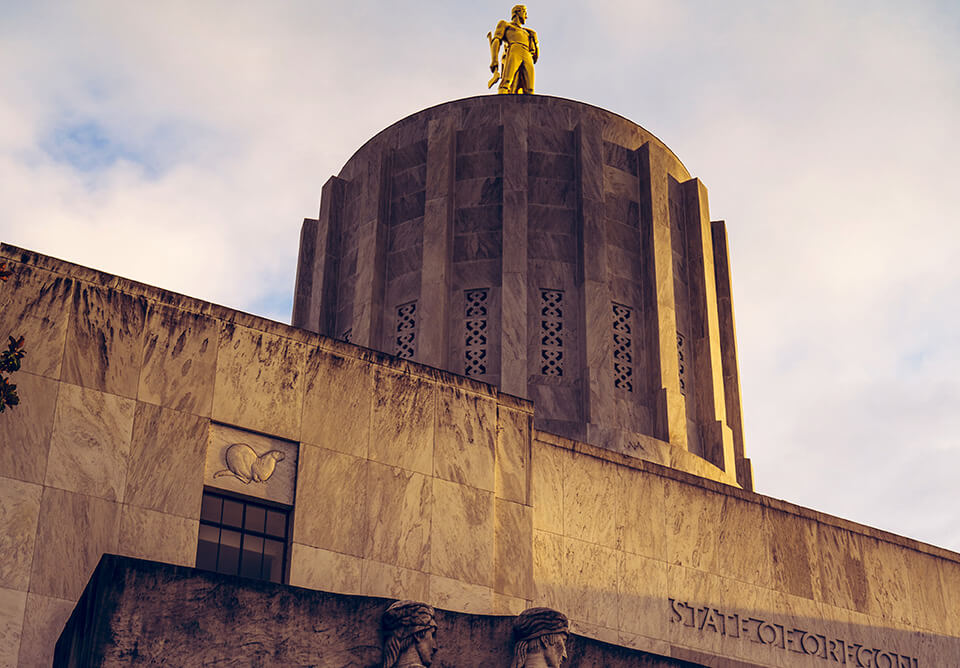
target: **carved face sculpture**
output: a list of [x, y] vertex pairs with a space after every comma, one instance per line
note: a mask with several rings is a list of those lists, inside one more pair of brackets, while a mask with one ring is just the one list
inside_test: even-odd
[[438, 648], [437, 643], [436, 628], [432, 628], [417, 634], [415, 642], [416, 649], [424, 666], [430, 666]]
[[567, 657], [565, 646], [566, 642], [566, 634], [557, 634], [545, 637], [543, 655], [548, 668], [559, 668], [563, 662]]
[[512, 10], [512, 17], [516, 22], [520, 24], [524, 24], [527, 18], [527, 11], [525, 5], [515, 5]]

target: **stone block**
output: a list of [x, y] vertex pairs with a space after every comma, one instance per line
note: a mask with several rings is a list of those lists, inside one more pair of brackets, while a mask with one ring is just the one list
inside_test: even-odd
[[494, 466], [496, 431], [496, 403], [491, 399], [465, 392], [455, 388], [440, 387], [438, 391], [438, 406], [437, 429], [434, 456], [434, 475], [445, 480], [468, 485], [492, 492], [495, 488], [495, 473]]
[[219, 330], [219, 323], [213, 318], [152, 303], [148, 312], [143, 356], [137, 398], [142, 401], [206, 417], [210, 415], [213, 397]]
[[563, 576], [567, 591], [566, 596], [566, 613], [570, 618], [609, 629], [616, 629], [618, 622], [618, 567], [619, 551], [596, 544], [584, 542], [571, 538], [564, 537], [563, 542], [564, 557], [563, 566]]
[[528, 209], [528, 229], [538, 232], [569, 235], [573, 236], [577, 235], [577, 214], [575, 209], [570, 208], [545, 205], [531, 204]]
[[604, 214], [609, 222], [615, 222], [623, 226], [637, 234], [640, 228], [639, 203], [632, 198], [620, 197], [608, 192], [604, 196]]
[[434, 478], [433, 483], [433, 497], [434, 507], [442, 510], [433, 515], [430, 543], [431, 574], [489, 588], [493, 587], [494, 557], [494, 493]]
[[0, 587], [0, 668], [15, 668], [18, 664], [18, 654], [20, 649], [27, 595], [26, 591], [11, 589]]
[[207, 419], [145, 403], [138, 403], [135, 412], [124, 498], [125, 503], [187, 518], [199, 518], [209, 426]]
[[530, 178], [529, 183], [529, 200], [531, 204], [540, 204], [571, 208], [576, 207], [577, 201], [575, 183], [571, 181], [541, 178]]
[[641, 635], [651, 638], [666, 638], [667, 615], [663, 613], [668, 598], [667, 585], [667, 564], [661, 560], [648, 558], [630, 553], [618, 552], [618, 629], [627, 633]]
[[20, 642], [19, 663], [14, 665], [34, 667], [47, 667], [52, 665], [55, 645], [75, 605], [73, 601], [31, 593], [27, 595], [23, 629]]
[[619, 510], [621, 514], [617, 521], [617, 525], [622, 528], [622, 549], [629, 553], [660, 560], [666, 560], [666, 515], [664, 479], [659, 476], [632, 469], [624, 468], [621, 473], [621, 487]]
[[533, 416], [528, 413], [510, 410], [502, 406], [498, 406], [497, 411], [498, 422], [495, 463], [495, 492], [497, 497], [524, 504], [528, 503], [528, 483], [530, 471], [532, 428]]
[[363, 556], [368, 534], [367, 461], [359, 458], [304, 444], [301, 447], [294, 518], [293, 541], [359, 557]]
[[563, 471], [564, 460], [571, 455], [566, 451], [560, 450], [550, 445], [535, 440], [531, 461], [531, 501], [533, 508], [533, 524], [535, 529], [543, 530], [558, 534], [564, 534], [563, 487], [564, 476]]
[[62, 380], [85, 387], [130, 398], [136, 398], [143, 352], [143, 339], [148, 301], [142, 297], [135, 297], [111, 288], [104, 288], [78, 283], [73, 295], [63, 361]]
[[25, 372], [21, 369], [9, 379], [16, 385], [21, 403], [3, 414], [3, 445], [0, 449], [0, 475], [29, 482], [42, 483], [47, 465], [50, 442], [59, 385], [58, 381]]
[[527, 241], [528, 247], [528, 257], [532, 259], [560, 262], [574, 266], [577, 262], [577, 240], [574, 236], [563, 234], [542, 233], [529, 230]]
[[615, 549], [619, 548], [622, 540], [622, 528], [618, 526], [618, 519], [623, 517], [621, 493], [623, 486], [618, 465], [585, 455], [575, 454], [565, 463], [563, 488], [564, 535], [582, 541]]
[[366, 558], [419, 571], [429, 571], [431, 517], [433, 510], [431, 481], [425, 475], [394, 467], [371, 462], [368, 465], [367, 495], [367, 524], [369, 528], [364, 554]]
[[456, 180], [460, 180], [498, 176], [502, 174], [503, 155], [501, 151], [486, 151], [473, 153], [456, 155]]
[[523, 599], [532, 599], [534, 595], [533, 578], [533, 538], [532, 509], [528, 506], [496, 498], [495, 505], [495, 565], [494, 592]]
[[417, 217], [395, 225], [390, 228], [387, 251], [391, 253], [410, 248], [422, 244], [423, 238], [423, 217]]
[[369, 458], [374, 461], [429, 475], [433, 474], [434, 430], [436, 410], [436, 386], [424, 379], [382, 368], [375, 370], [372, 413], [370, 428]]
[[194, 566], [196, 562], [199, 525], [199, 521], [155, 511], [124, 505], [121, 511], [120, 527], [118, 545], [118, 554], [183, 566]]
[[119, 501], [123, 500], [135, 405], [133, 400], [95, 390], [62, 383], [60, 389], [53, 427], [45, 484], [62, 489]]
[[432, 575], [428, 578], [430, 582], [430, 592], [428, 601], [434, 606], [445, 610], [478, 614], [493, 614], [493, 590], [488, 587], [464, 582], [460, 580]]
[[502, 234], [500, 230], [493, 230], [484, 232], [458, 235], [453, 238], [453, 260], [457, 262], [497, 258], [501, 256], [501, 242]]
[[498, 125], [472, 127], [457, 131], [456, 136], [456, 149], [458, 154], [464, 154], [482, 151], [494, 151], [502, 149], [503, 126]]
[[393, 174], [391, 180], [392, 187], [391, 194], [395, 199], [398, 196], [425, 190], [426, 186], [426, 175], [427, 171], [426, 164], [424, 163]]
[[41, 502], [36, 543], [32, 566], [30, 588], [31, 593], [73, 600], [78, 598], [103, 553], [116, 552], [120, 519], [119, 504], [97, 497], [46, 487]]
[[427, 156], [427, 142], [425, 139], [402, 146], [394, 151], [392, 161], [392, 167], [395, 172], [398, 172], [426, 162]]
[[498, 205], [502, 203], [503, 186], [502, 177], [487, 177], [485, 178], [470, 179], [456, 182], [455, 201], [459, 207], [472, 207], [492, 205]]
[[37, 485], [7, 478], [0, 478], [0, 553], [3, 557], [0, 561], [0, 587], [24, 591], [28, 589], [31, 564], [34, 554], [35, 540], [42, 493], [42, 488]]
[[301, 440], [309, 444], [361, 457], [367, 457], [370, 437], [371, 403], [374, 389], [372, 368], [370, 364], [351, 358], [343, 357], [315, 348], [310, 351], [306, 372]]
[[721, 511], [723, 507], [723, 496], [705, 490], [699, 487], [678, 482], [665, 480], [666, 536], [666, 555], [668, 563], [706, 571], [715, 571], [717, 564], [718, 538]]
[[531, 123], [528, 132], [528, 150], [533, 151], [540, 151], [572, 155], [574, 151], [574, 133], [568, 130], [546, 127]]
[[767, 538], [769, 532], [766, 524], [763, 506], [728, 495], [723, 500], [719, 518], [719, 531], [717, 535], [717, 548], [736, 545], [736, 549], [723, 549], [722, 556], [718, 554], [716, 561], [716, 571], [719, 575], [767, 588], [773, 587], [771, 565], [773, 561]]
[[[941, 559], [938, 563], [945, 608], [952, 611], [960, 610], [960, 562]], [[943, 633], [960, 638], [960, 615], [950, 614], [945, 617], [942, 625]]]
[[423, 190], [417, 192], [401, 196], [391, 201], [390, 219], [391, 225], [395, 225], [410, 220], [423, 217], [425, 208], [425, 191]]
[[768, 546], [767, 550], [771, 557], [772, 579], [772, 588], [795, 596], [811, 599], [818, 598], [821, 589], [820, 572], [817, 550], [817, 523], [768, 507], [765, 511]]
[[7, 265], [14, 273], [0, 288], [5, 304], [0, 311], [0, 331], [3, 335], [2, 345], [6, 348], [7, 336], [24, 337], [27, 354], [22, 361], [21, 371], [59, 380], [61, 373], [63, 352], [75, 281], [27, 264], [11, 263]]
[[635, 176], [638, 174], [638, 165], [636, 152], [614, 143], [603, 141], [603, 163]]
[[208, 442], [206, 450], [203, 477], [205, 487], [212, 487], [287, 505], [293, 505], [296, 486], [299, 452], [296, 443], [214, 423], [210, 425]]
[[303, 397], [303, 379], [307, 348], [304, 344], [279, 336], [229, 323], [222, 323], [217, 360], [217, 372], [213, 402], [212, 417], [216, 420], [294, 440], [299, 440]]
[[526, 599], [509, 596], [495, 592], [494, 591], [492, 603], [492, 613], [496, 615], [517, 616], [526, 609], [533, 607], [531, 599]]
[[817, 538], [817, 550], [820, 569], [820, 590], [814, 592], [816, 600], [820, 600], [825, 604], [865, 613], [870, 610], [870, 591], [868, 573], [864, 563], [861, 536], [844, 529], [822, 523], [818, 525]]
[[385, 564], [369, 559], [364, 559], [361, 565], [361, 591], [364, 595], [398, 599], [405, 599], [421, 601], [426, 601], [429, 596], [429, 588], [430, 576], [422, 572], [403, 568], [389, 564]]
[[562, 536], [534, 529], [533, 546], [533, 569], [534, 591], [533, 604], [537, 606], [548, 607], [563, 611], [567, 611], [566, 582], [563, 576], [564, 552]]
[[531, 151], [528, 154], [528, 177], [532, 179], [539, 177], [572, 181], [576, 175], [576, 169], [574, 159], [572, 155]]
[[454, 214], [454, 234], [462, 234], [484, 231], [488, 231], [500, 229], [502, 218], [502, 204], [469, 207], [456, 207]]
[[[725, 588], [723, 579], [715, 575], [698, 569], [668, 564], [666, 588], [668, 597], [695, 607], [710, 606], [721, 609], [734, 607], [734, 603], [723, 599]], [[699, 629], [695, 628], [690, 618], [675, 619], [667, 601], [663, 615], [667, 617], [667, 635], [663, 637], [673, 644], [689, 646], [698, 646], [702, 649], [711, 649], [715, 652], [720, 650], [719, 640], [714, 636], [707, 636], [705, 640], [714, 642], [704, 646], [705, 641]], [[734, 612], [744, 612], [744, 610], [734, 610]]]
[[292, 544], [289, 581], [289, 585], [324, 591], [345, 594], [358, 594], [362, 592], [361, 577], [363, 560], [356, 557], [295, 542]]

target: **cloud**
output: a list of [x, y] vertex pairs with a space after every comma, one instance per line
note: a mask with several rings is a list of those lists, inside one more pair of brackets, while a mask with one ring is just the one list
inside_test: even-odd
[[[948, 473], [960, 465], [958, 433], [960, 236], [952, 191], [958, 179], [960, 93], [960, 11], [950, 3], [722, 3], [602, 0], [591, 4], [560, 2], [529, 5], [531, 26], [539, 32], [543, 55], [537, 70], [538, 92], [586, 101], [632, 118], [664, 140], [709, 188], [713, 218], [728, 220], [748, 453], [754, 460], [759, 491], [960, 551], [960, 522]], [[343, 2], [172, 2], [141, 4], [91, 0], [72, 3], [35, 2], [3, 5], [0, 29], [4, 57], [0, 62], [0, 235], [3, 241], [272, 318], [288, 320], [301, 219], [316, 214], [320, 187], [368, 138], [404, 116], [450, 99], [486, 93], [488, 49], [485, 35], [510, 8], [499, 4]]]

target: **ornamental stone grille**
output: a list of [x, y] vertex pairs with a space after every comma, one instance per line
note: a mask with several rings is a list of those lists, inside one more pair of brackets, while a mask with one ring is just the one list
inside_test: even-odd
[[415, 353], [416, 319], [415, 317], [417, 305], [416, 302], [411, 302], [397, 307], [396, 326], [396, 355], [402, 358], [409, 359], [413, 357]]
[[487, 342], [488, 289], [474, 289], [465, 291], [465, 362], [465, 376], [478, 376], [486, 373]]
[[678, 332], [677, 335], [678, 372], [679, 378], [679, 389], [681, 394], [686, 395], [686, 375], [685, 352], [685, 340], [684, 335]]
[[615, 387], [629, 392], [633, 392], [632, 337], [631, 322], [632, 308], [622, 305], [613, 302], [612, 306], [613, 314], [613, 337], [614, 383]]
[[559, 290], [541, 290], [541, 375], [563, 377], [563, 292]]

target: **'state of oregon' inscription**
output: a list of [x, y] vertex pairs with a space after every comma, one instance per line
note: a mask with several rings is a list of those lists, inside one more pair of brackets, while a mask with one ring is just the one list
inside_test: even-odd
[[882, 649], [870, 647], [838, 638], [829, 638], [825, 635], [741, 614], [725, 612], [708, 606], [694, 606], [687, 602], [670, 598], [670, 622], [697, 630], [702, 633], [715, 633], [725, 637], [738, 639], [764, 645], [781, 650], [818, 658], [830, 663], [858, 668], [919, 668], [918, 659]]

